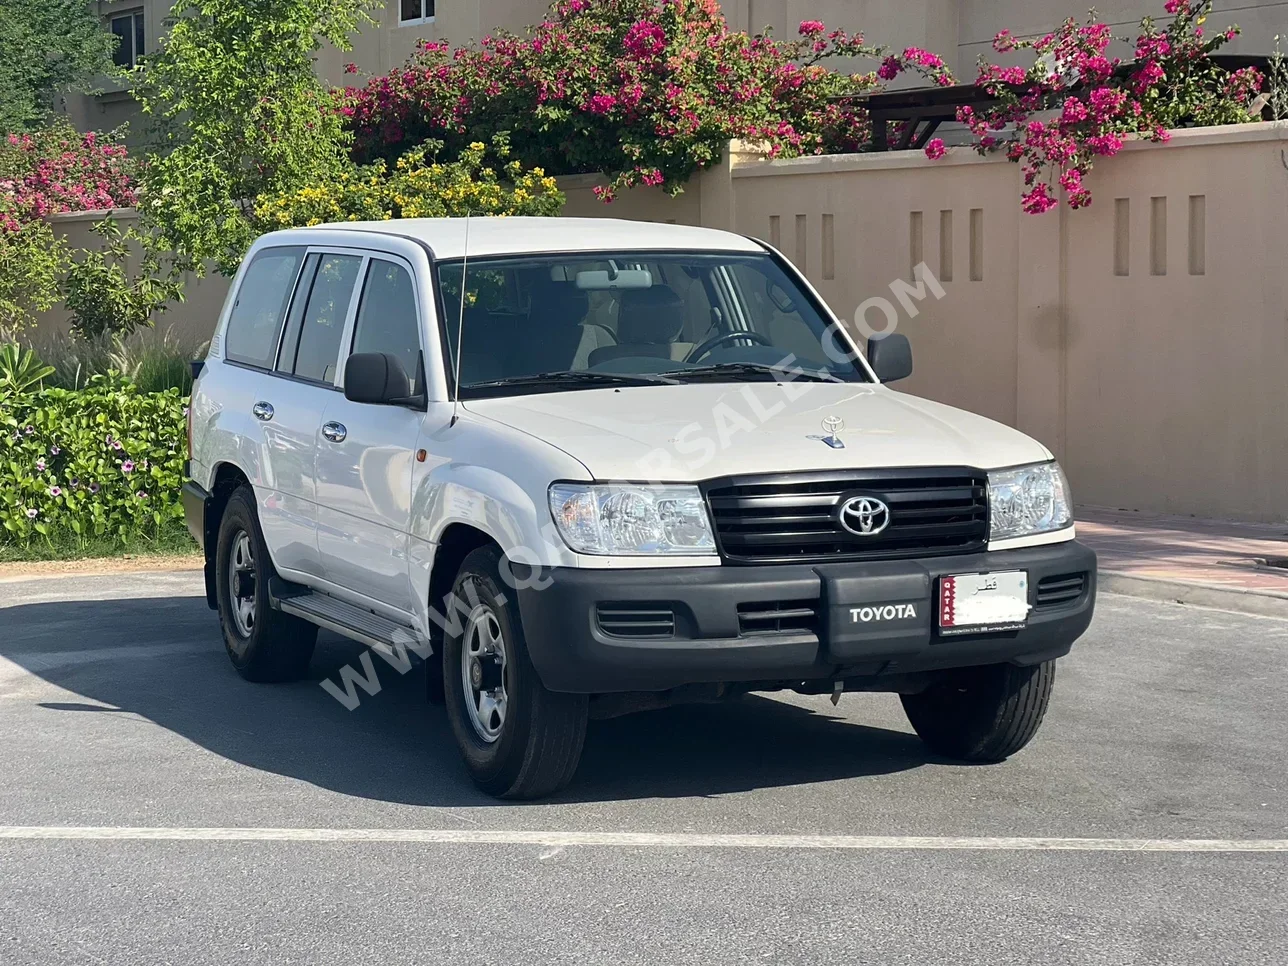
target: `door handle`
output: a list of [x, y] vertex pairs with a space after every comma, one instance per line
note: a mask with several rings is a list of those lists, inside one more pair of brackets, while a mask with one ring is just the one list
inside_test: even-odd
[[347, 436], [347, 430], [345, 426], [337, 422], [326, 422], [322, 428], [322, 434], [328, 440], [335, 443], [343, 442]]
[[275, 412], [273, 407], [269, 402], [260, 401], [255, 403], [252, 409], [253, 415], [261, 421], [267, 421], [272, 420]]

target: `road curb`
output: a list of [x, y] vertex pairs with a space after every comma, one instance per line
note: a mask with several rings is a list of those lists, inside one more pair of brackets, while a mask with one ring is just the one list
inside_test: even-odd
[[1288, 593], [1263, 590], [1251, 590], [1207, 583], [1177, 581], [1163, 578], [1147, 577], [1113, 571], [1099, 570], [1098, 575], [1098, 588], [1101, 592], [1146, 599], [1228, 610], [1255, 615], [1288, 619]]

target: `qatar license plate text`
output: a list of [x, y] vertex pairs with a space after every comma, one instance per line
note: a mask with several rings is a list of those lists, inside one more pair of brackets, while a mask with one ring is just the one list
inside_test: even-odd
[[1017, 630], [1025, 626], [1030, 608], [1028, 600], [1028, 576], [1026, 570], [994, 573], [951, 575], [940, 577], [938, 592], [938, 626], [942, 635], [990, 633]]

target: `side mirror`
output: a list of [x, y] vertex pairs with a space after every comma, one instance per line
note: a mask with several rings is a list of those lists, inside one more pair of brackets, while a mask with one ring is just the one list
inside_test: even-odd
[[386, 353], [355, 353], [348, 358], [345, 369], [344, 382], [344, 394], [347, 399], [355, 402], [382, 405], [411, 405], [424, 400], [412, 397], [410, 379], [396, 356]]
[[883, 384], [906, 378], [912, 374], [913, 368], [911, 345], [907, 337], [900, 334], [891, 334], [868, 339], [867, 358], [877, 377]]

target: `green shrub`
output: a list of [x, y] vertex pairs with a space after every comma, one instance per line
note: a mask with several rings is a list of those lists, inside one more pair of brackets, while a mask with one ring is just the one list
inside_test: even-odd
[[[0, 337], [29, 327], [34, 321], [34, 314], [48, 310], [58, 301], [60, 280], [65, 271], [69, 257], [65, 240], [55, 235], [50, 225], [43, 221], [34, 221], [9, 229], [0, 224]], [[3, 215], [4, 198], [0, 197], [0, 215]]]
[[44, 380], [55, 373], [55, 369], [43, 363], [31, 349], [24, 350], [15, 343], [0, 345], [0, 400], [40, 388]]
[[0, 416], [0, 543], [26, 545], [110, 540], [122, 545], [172, 529], [182, 517], [180, 497], [186, 446], [186, 399], [178, 389], [147, 394], [119, 374], [94, 376], [82, 390], [47, 389], [6, 398]]
[[145, 329], [128, 336], [102, 336], [90, 339], [64, 335], [42, 341], [38, 353], [54, 371], [44, 379], [44, 386], [72, 389], [85, 388], [94, 376], [117, 372], [123, 375], [142, 392], [160, 392], [174, 387], [186, 396], [191, 388], [190, 360], [204, 357], [205, 346], [182, 340], [175, 336], [172, 329], [161, 331]]
[[439, 162], [433, 159], [442, 142], [428, 141], [401, 156], [391, 168], [383, 160], [325, 179], [290, 193], [260, 196], [254, 214], [254, 224], [261, 231], [342, 221], [461, 216], [468, 214], [547, 216], [558, 215], [566, 199], [554, 180], [537, 167], [525, 171], [518, 161], [509, 159], [509, 143], [505, 135], [497, 135], [489, 147], [478, 141], [467, 145], [455, 160]]
[[131, 244], [146, 241], [132, 227], [124, 232], [110, 216], [90, 229], [104, 241], [100, 248], [88, 248], [72, 259], [63, 284], [64, 303], [71, 315], [70, 323], [74, 332], [87, 339], [113, 335], [129, 335], [138, 329], [152, 327], [156, 316], [174, 302], [183, 301], [183, 286], [178, 272], [165, 273], [156, 252], [143, 244], [137, 272], [132, 273], [128, 266]]

